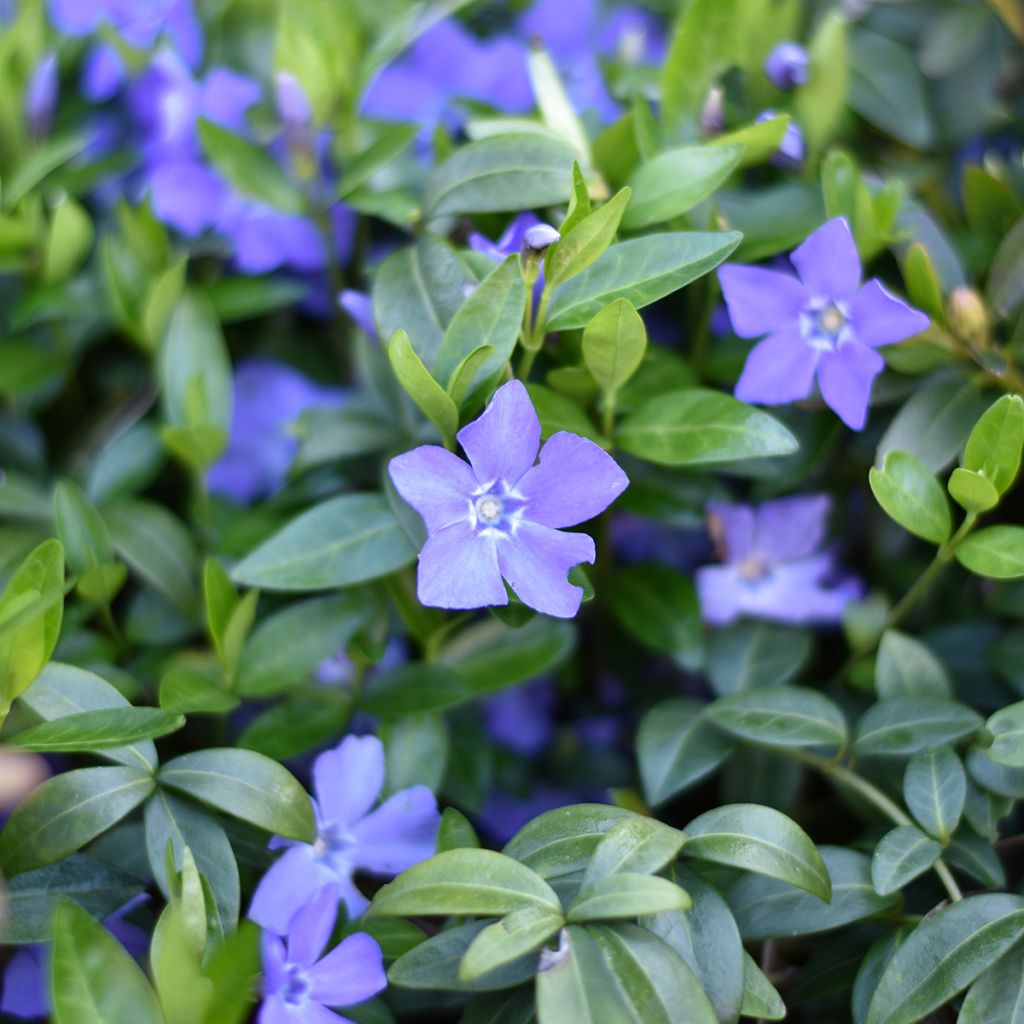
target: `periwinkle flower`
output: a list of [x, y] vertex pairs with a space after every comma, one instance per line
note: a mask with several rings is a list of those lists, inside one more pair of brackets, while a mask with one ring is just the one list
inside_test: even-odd
[[540, 423], [524, 385], [515, 379], [500, 387], [483, 413], [456, 435], [470, 464], [440, 446], [423, 446], [390, 460], [389, 471], [398, 493], [423, 517], [429, 536], [419, 556], [418, 595], [422, 605], [451, 609], [472, 609], [509, 603], [503, 577], [523, 603], [550, 616], [569, 618], [577, 613], [584, 590], [567, 582], [567, 573], [574, 565], [595, 560], [594, 542], [588, 535], [561, 531], [597, 516], [627, 487], [628, 479], [612, 458], [592, 441], [560, 430], [547, 441], [536, 464], [541, 432]]
[[554, 712], [557, 694], [551, 680], [545, 677], [530, 684], [506, 688], [488, 699], [481, 708], [487, 733], [500, 746], [524, 756], [532, 756], [540, 753], [550, 742], [555, 732]]
[[764, 66], [765, 74], [779, 90], [788, 90], [806, 83], [808, 72], [808, 55], [804, 47], [794, 41], [783, 41], [772, 50], [766, 59]]
[[264, 1000], [256, 1020], [261, 1024], [352, 1024], [351, 1020], [331, 1011], [328, 1007], [352, 1007], [369, 999], [384, 989], [387, 983], [381, 948], [371, 936], [362, 932], [353, 933], [324, 955], [324, 950], [333, 930], [337, 916], [338, 892], [336, 885], [328, 885], [313, 894], [313, 898], [296, 912], [290, 920], [286, 939], [264, 931], [262, 947]]
[[283, 487], [299, 444], [288, 428], [306, 410], [317, 407], [336, 407], [344, 401], [344, 392], [322, 387], [289, 366], [267, 358], [251, 358], [237, 366], [234, 378], [233, 416], [228, 446], [221, 458], [209, 469], [208, 490], [244, 504], [274, 493]]
[[352, 880], [358, 870], [389, 878], [434, 854], [440, 817], [434, 795], [426, 786], [416, 786], [395, 793], [376, 809], [372, 809], [384, 786], [385, 760], [383, 745], [378, 738], [348, 736], [336, 749], [320, 754], [313, 766], [314, 809], [319, 834], [314, 844], [276, 839], [271, 844], [287, 850], [269, 869], [255, 891], [248, 915], [262, 927], [281, 935], [287, 934], [293, 915], [326, 885], [334, 885], [351, 918], [359, 916], [369, 903]]
[[726, 265], [717, 271], [735, 333], [744, 338], [767, 336], [752, 349], [735, 389], [736, 397], [744, 401], [770, 405], [790, 403], [809, 397], [816, 378], [823, 399], [852, 430], [864, 427], [873, 381], [885, 364], [876, 348], [909, 338], [928, 327], [929, 318], [890, 294], [876, 278], [861, 286], [861, 264], [849, 225], [842, 217], [830, 220], [814, 232], [789, 256], [798, 274], [746, 265]]
[[59, 89], [59, 68], [56, 53], [50, 52], [42, 56], [33, 70], [26, 87], [25, 98], [25, 118], [30, 137], [38, 140], [44, 138], [49, 134], [57, 104]]
[[704, 620], [712, 625], [725, 625], [744, 615], [797, 624], [838, 622], [846, 605], [862, 596], [862, 586], [853, 576], [838, 576], [833, 555], [820, 549], [824, 538], [830, 507], [828, 496], [792, 496], [755, 506], [711, 503], [707, 510], [710, 531], [722, 555], [723, 565], [704, 566], [694, 576]]
[[543, 254], [552, 245], [560, 240], [560, 233], [551, 224], [539, 223], [527, 229], [523, 235], [523, 250], [532, 254]]
[[373, 314], [372, 300], [368, 293], [352, 289], [345, 289], [340, 292], [337, 299], [338, 303], [357, 327], [365, 333], [372, 341], [379, 342], [376, 323]]

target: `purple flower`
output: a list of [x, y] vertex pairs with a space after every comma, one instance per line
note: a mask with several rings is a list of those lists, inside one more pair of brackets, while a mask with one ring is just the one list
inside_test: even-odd
[[722, 626], [744, 615], [793, 623], [838, 622], [846, 605], [862, 595], [862, 586], [850, 575], [836, 579], [835, 559], [827, 552], [820, 552], [830, 507], [828, 496], [798, 496], [765, 502], [759, 506], [714, 504], [708, 506], [709, 528], [726, 564], [703, 567], [697, 571], [695, 581], [705, 622]]
[[208, 475], [208, 489], [244, 504], [274, 493], [283, 486], [294, 459], [298, 444], [287, 428], [306, 410], [315, 407], [331, 407], [341, 404], [345, 397], [343, 392], [322, 387], [287, 365], [265, 358], [252, 358], [240, 364], [235, 372], [233, 416], [229, 444], [224, 454], [211, 468]]
[[312, 900], [297, 911], [289, 922], [287, 941], [267, 932], [263, 933], [262, 955], [264, 972], [263, 985], [264, 1000], [257, 1019], [259, 1024], [343, 1024], [348, 1020], [330, 1011], [327, 1007], [351, 1007], [363, 1002], [384, 989], [387, 984], [381, 949], [370, 935], [360, 932], [350, 935], [328, 953], [322, 955], [334, 927], [337, 914], [338, 892], [335, 886], [329, 885], [314, 894]]
[[354, 884], [353, 875], [359, 870], [388, 878], [433, 855], [440, 818], [434, 794], [424, 785], [398, 791], [372, 811], [384, 785], [385, 760], [383, 746], [378, 738], [349, 736], [335, 749], [321, 754], [313, 765], [314, 808], [319, 834], [315, 844], [275, 839], [271, 845], [288, 848], [258, 884], [248, 915], [264, 928], [284, 936], [295, 913], [326, 885], [335, 885], [352, 918], [361, 914], [369, 902]]
[[58, 98], [59, 88], [59, 68], [56, 54], [50, 51], [38, 61], [28, 82], [25, 97], [25, 116], [30, 136], [37, 140], [47, 137], [51, 128]]
[[399, 494], [423, 516], [429, 537], [419, 556], [418, 597], [425, 606], [453, 609], [469, 609], [509, 603], [503, 576], [523, 603], [543, 613], [568, 619], [577, 613], [584, 590], [567, 582], [569, 568], [595, 559], [594, 541], [585, 534], [560, 531], [598, 516], [627, 487], [628, 479], [612, 458], [593, 442], [560, 430], [547, 441], [535, 466], [542, 428], [524, 385], [515, 379], [500, 387], [482, 415], [457, 433], [470, 465], [446, 449], [426, 445], [392, 459], [388, 470]]
[[554, 710], [556, 692], [550, 679], [545, 678], [526, 685], [510, 687], [489, 698], [483, 705], [482, 710], [487, 732], [496, 743], [515, 753], [530, 756], [540, 753], [550, 742], [555, 733]]
[[785, 41], [778, 44], [767, 57], [764, 66], [765, 74], [779, 90], [788, 90], [806, 83], [808, 72], [808, 56], [806, 50], [798, 43], [791, 41]]
[[[802, 131], [796, 121], [790, 120], [786, 128], [778, 149], [772, 158], [772, 163], [776, 166], [783, 168], [795, 168], [802, 164], [805, 154], [805, 145]], [[765, 109], [755, 119], [755, 124], [775, 119], [779, 116], [779, 112], [772, 109]]]
[[790, 403], [808, 397], [816, 379], [824, 400], [852, 430], [860, 430], [865, 423], [872, 383], [885, 364], [876, 348], [909, 338], [928, 327], [929, 318], [890, 294], [876, 278], [861, 286], [861, 265], [848, 223], [844, 218], [834, 218], [815, 231], [789, 256], [799, 276], [752, 266], [728, 265], [719, 269], [718, 274], [735, 333], [746, 339], [769, 335], [753, 347], [735, 389], [737, 399], [769, 405]]
[[345, 289], [338, 295], [338, 303], [357, 327], [361, 330], [374, 342], [379, 342], [376, 324], [373, 314], [372, 301], [369, 294], [352, 289]]

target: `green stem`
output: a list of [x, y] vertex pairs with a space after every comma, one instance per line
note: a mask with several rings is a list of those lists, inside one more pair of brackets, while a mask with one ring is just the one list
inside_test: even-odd
[[[849, 768], [805, 751], [787, 751], [791, 756], [829, 777], [856, 793], [896, 825], [901, 826], [914, 826], [913, 820], [901, 807], [876, 786]], [[940, 859], [932, 867], [953, 903], [959, 901], [964, 897], [948, 868]]]
[[602, 433], [611, 446], [614, 438], [614, 429], [616, 397], [614, 393], [609, 393], [605, 397], [602, 419]]
[[516, 376], [523, 381], [527, 380], [531, 370], [537, 354], [537, 350], [535, 349], [524, 347]]

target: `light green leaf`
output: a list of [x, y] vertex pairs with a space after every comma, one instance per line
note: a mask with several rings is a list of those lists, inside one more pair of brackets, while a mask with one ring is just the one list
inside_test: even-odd
[[340, 201], [365, 184], [378, 172], [387, 167], [410, 146], [420, 132], [420, 126], [416, 124], [401, 123], [391, 124], [385, 123], [378, 126], [378, 135], [368, 147], [346, 163], [344, 172], [339, 179], [335, 189], [335, 198]]
[[792, 118], [789, 114], [777, 114], [762, 121], [758, 121], [708, 140], [707, 146], [735, 147], [741, 150], [737, 166], [741, 168], [755, 165], [770, 160], [778, 151]]
[[958, 826], [966, 798], [966, 774], [959, 758], [948, 746], [934, 746], [915, 754], [907, 765], [903, 783], [904, 799], [913, 816], [926, 832], [945, 843]]
[[47, 283], [62, 282], [71, 276], [79, 267], [91, 248], [94, 235], [93, 226], [88, 214], [82, 206], [66, 194], [61, 197], [52, 214], [43, 257], [42, 278]]
[[539, 1024], [562, 1024], [571, 1020], [575, 1024], [633, 1024], [634, 1019], [623, 1004], [623, 999], [613, 977], [605, 965], [598, 946], [585, 927], [573, 926], [560, 932], [558, 950], [544, 956], [536, 977], [536, 1009]]
[[719, 728], [736, 737], [762, 745], [789, 748], [824, 746], [841, 748], [845, 746], [847, 735], [845, 719], [841, 711], [833, 702], [818, 691], [796, 687], [779, 687], [766, 689], [745, 690], [719, 699], [709, 706], [705, 714]]
[[872, 856], [871, 867], [871, 878], [876, 892], [883, 897], [897, 892], [932, 866], [941, 854], [942, 849], [939, 843], [914, 826], [895, 827], [879, 841]]
[[158, 777], [161, 784], [282, 837], [311, 843], [317, 834], [310, 797], [287, 769], [271, 759], [253, 751], [233, 748], [209, 748], [177, 757], [163, 766]]
[[388, 356], [393, 370], [403, 388], [419, 408], [438, 430], [447, 446], [453, 446], [459, 419], [458, 409], [454, 401], [426, 368], [414, 350], [405, 330], [397, 330], [391, 338], [387, 348]]
[[547, 260], [546, 277], [548, 286], [553, 287], [566, 281], [583, 271], [598, 259], [612, 243], [631, 197], [631, 189], [625, 188], [615, 194], [608, 202], [574, 222], [568, 218], [562, 225], [562, 237]]
[[544, 48], [542, 41], [530, 46], [527, 58], [527, 67], [534, 95], [543, 123], [554, 133], [562, 138], [572, 148], [583, 167], [590, 169], [592, 163], [589, 140], [552, 58]]
[[632, 919], [638, 916], [687, 909], [691, 904], [688, 894], [678, 886], [666, 879], [653, 875], [620, 872], [607, 875], [583, 887], [567, 909], [567, 918], [571, 923], [607, 919]]
[[583, 334], [582, 347], [585, 365], [606, 395], [613, 396], [634, 374], [642, 362], [647, 343], [646, 330], [643, 321], [628, 300], [621, 298], [609, 304], [590, 321]]
[[11, 744], [23, 750], [50, 753], [75, 753], [107, 750], [166, 735], [183, 727], [186, 721], [183, 715], [155, 708], [126, 707], [90, 710], [68, 715], [28, 728], [10, 739]]
[[914, 535], [937, 545], [943, 544], [949, 537], [951, 530], [949, 506], [940, 484], [929, 469], [913, 455], [900, 451], [890, 450], [885, 455], [881, 468], [874, 466], [869, 470], [869, 482], [876, 499], [890, 517]]
[[796, 118], [802, 128], [807, 144], [809, 164], [813, 167], [817, 158], [836, 130], [846, 103], [848, 86], [847, 31], [847, 19], [837, 10], [829, 13], [820, 21], [811, 38], [808, 50], [809, 65], [807, 82], [796, 94]]
[[1024, 526], [997, 525], [974, 532], [956, 547], [955, 555], [961, 565], [978, 575], [998, 579], [1014, 579], [1024, 576]]
[[598, 845], [583, 877], [582, 884], [584, 888], [614, 873], [652, 874], [659, 871], [673, 859], [685, 841], [684, 833], [652, 818], [633, 816], [625, 818], [611, 828]]
[[978, 473], [959, 467], [953, 471], [948, 483], [949, 493], [965, 510], [976, 513], [982, 513], [995, 507], [999, 501], [999, 494], [991, 481]]
[[503, 967], [521, 957], [537, 950], [563, 926], [562, 912], [534, 905], [527, 905], [513, 911], [498, 921], [485, 928], [473, 939], [465, 953], [459, 966], [459, 976], [463, 981], [472, 982], [494, 970]]

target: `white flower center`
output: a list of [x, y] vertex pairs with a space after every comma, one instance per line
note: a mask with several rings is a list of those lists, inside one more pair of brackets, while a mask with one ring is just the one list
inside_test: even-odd
[[808, 344], [823, 351], [835, 351], [850, 335], [848, 311], [844, 303], [824, 298], [819, 298], [810, 302], [803, 310], [800, 318], [802, 335]]
[[476, 509], [477, 515], [482, 522], [489, 525], [496, 523], [501, 517], [503, 510], [503, 504], [498, 498], [491, 494], [480, 496], [476, 503]]
[[751, 555], [739, 563], [737, 570], [742, 580], [751, 583], [756, 582], [764, 578], [769, 573], [769, 565], [766, 559], [755, 555]]

